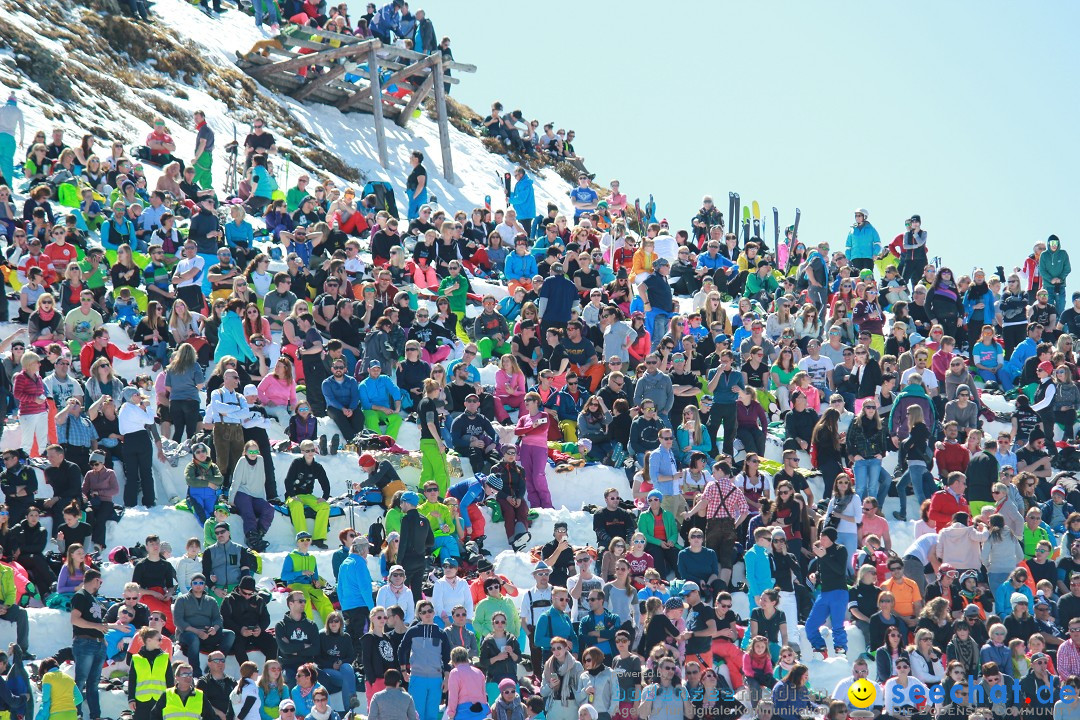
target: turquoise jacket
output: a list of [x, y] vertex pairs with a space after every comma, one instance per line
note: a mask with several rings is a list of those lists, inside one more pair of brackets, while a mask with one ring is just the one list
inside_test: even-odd
[[1068, 252], [1062, 249], [1044, 251], [1040, 257], [1039, 264], [1039, 272], [1043, 282], [1043, 286], [1046, 287], [1051, 279], [1058, 278], [1063, 280], [1067, 278], [1071, 271], [1071, 267]]
[[242, 320], [236, 312], [230, 310], [223, 314], [218, 334], [218, 344], [215, 351], [214, 362], [218, 362], [227, 355], [231, 355], [242, 361], [254, 361], [255, 357], [245, 337]]
[[744, 553], [746, 578], [750, 598], [758, 596], [763, 591], [775, 585], [771, 564], [771, 558], [768, 549], [755, 544]]
[[370, 376], [359, 384], [361, 409], [370, 410], [376, 405], [392, 408], [395, 401], [400, 401], [402, 396], [401, 391], [387, 375], [380, 375], [377, 379]]
[[569, 641], [572, 649], [575, 654], [579, 651], [579, 641], [569, 614], [552, 607], [547, 610], [538, 618], [534, 633], [534, 645], [550, 652], [552, 637], [563, 637]]
[[845, 254], [849, 260], [874, 258], [881, 252], [881, 243], [879, 235], [875, 228], [868, 222], [864, 222], [861, 226], [853, 226], [848, 234], [845, 245]]

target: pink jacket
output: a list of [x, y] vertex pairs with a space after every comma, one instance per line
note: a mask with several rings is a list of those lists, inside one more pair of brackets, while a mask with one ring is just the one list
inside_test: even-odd
[[514, 433], [521, 438], [521, 444], [538, 447], [547, 448], [548, 427], [547, 423], [552, 419], [545, 411], [534, 417], [523, 413], [520, 417]]
[[[500, 398], [509, 397], [523, 396], [526, 391], [525, 378], [523, 374], [519, 373], [513, 376], [507, 374], [501, 368], [496, 372], [495, 381], [496, 397]], [[507, 394], [504, 387], [507, 383], [511, 384], [513, 390]]]
[[258, 385], [258, 396], [261, 403], [266, 406], [282, 406], [291, 407], [295, 405], [297, 401], [296, 388], [295, 383], [287, 384], [272, 374], [263, 378]]
[[454, 667], [448, 675], [448, 701], [446, 714], [448, 718], [453, 718], [459, 706], [465, 703], [487, 703], [487, 698], [485, 686], [486, 678], [483, 672], [479, 669], [466, 664], [461, 664]]
[[19, 409], [20, 415], [34, 415], [48, 412], [47, 401], [40, 400], [42, 396], [48, 396], [42, 377], [38, 375], [32, 378], [23, 371], [19, 371], [14, 376], [13, 389], [12, 394], [19, 403]]

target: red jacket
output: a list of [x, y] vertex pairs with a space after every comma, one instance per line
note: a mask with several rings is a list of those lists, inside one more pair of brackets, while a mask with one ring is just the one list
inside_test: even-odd
[[970, 453], [964, 445], [946, 442], [941, 449], [935, 451], [934, 456], [938, 476], [945, 480], [950, 472], [957, 471], [966, 473], [970, 460]]
[[[88, 343], [82, 347], [80, 354], [80, 367], [83, 375], [89, 376], [90, 366], [93, 364], [95, 355], [93, 345], [93, 343]], [[123, 351], [115, 345], [109, 342], [104, 351], [112, 363], [117, 359], [133, 359], [138, 355], [134, 352]]]
[[933, 494], [929, 510], [929, 521], [939, 531], [953, 522], [953, 515], [958, 512], [971, 513], [968, 501], [964, 498], [958, 500], [947, 490], [942, 490]]

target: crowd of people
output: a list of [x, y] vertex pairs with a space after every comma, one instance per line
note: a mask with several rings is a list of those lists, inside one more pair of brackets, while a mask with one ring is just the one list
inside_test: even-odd
[[[21, 444], [1, 453], [0, 618], [16, 625], [17, 642], [0, 659], [0, 711], [30, 716], [28, 601], [71, 613], [73, 680], [53, 657], [38, 664], [38, 718], [99, 717], [102, 668], [127, 668], [126, 692], [134, 718], [336, 718], [348, 713], [384, 719], [595, 720], [755, 715], [793, 720], [810, 712], [901, 717], [1076, 714], [1055, 700], [1063, 686], [1080, 687], [1080, 494], [1075, 470], [1080, 291], [1066, 304], [1070, 257], [1054, 234], [1011, 272], [978, 268], [961, 276], [930, 260], [921, 216], [912, 215], [892, 243], [883, 243], [863, 207], [837, 242], [804, 243], [790, 227], [780, 247], [739, 237], [709, 195], [684, 230], [659, 221], [632, 231], [617, 180], [602, 194], [582, 171], [565, 216], [554, 203], [539, 214], [529, 171], [516, 168], [506, 210], [429, 205], [424, 156], [414, 151], [404, 218], [350, 187], [302, 172], [293, 187], [278, 188], [271, 168], [277, 141], [260, 118], [242, 146], [251, 196], [246, 204], [219, 203], [212, 175], [215, 135], [195, 114], [196, 146], [182, 154], [160, 119], [134, 161], [119, 142], [99, 157], [92, 134], [70, 148], [61, 127], [28, 143], [15, 96], [0, 110], [0, 206], [5, 278], [19, 309], [0, 308], [19, 327], [0, 342], [0, 402], [21, 431]], [[180, 556], [151, 534], [117, 602], [100, 598], [102, 562], [127, 563], [109, 544], [110, 525], [127, 507], [157, 507], [154, 471], [182, 461], [194, 534]], [[556, 521], [552, 537], [531, 541], [532, 509], [555, 507], [547, 475], [594, 463], [618, 468], [631, 492], [597, 486], [591, 536]], [[325, 456], [360, 449], [352, 496], [385, 506], [384, 537], [347, 527], [327, 568], [331, 489]], [[296, 542], [275, 582], [288, 595], [285, 616], [272, 619], [259, 564], [277, 507], [289, 515]], [[518, 588], [484, 555], [489, 521], [532, 560], [533, 586]], [[573, 155], [572, 133], [548, 141], [495, 108], [484, 125], [515, 148]], [[812, 660], [847, 654], [849, 631], [862, 637], [851, 675], [834, 688], [811, 686]], [[397, 0], [358, 24], [377, 37], [411, 37], [403, 2]], [[407, 488], [391, 457], [419, 449], [420, 485]], [[860, 679], [875, 685], [877, 702], [856, 710], [846, 690]], [[417, 449], [395, 444], [406, 422], [420, 432]], [[346, 13], [332, 7], [321, 22], [350, 25]], [[232, 513], [242, 516], [244, 543], [232, 540]], [[138, 359], [139, 372], [124, 378], [116, 363]], [[239, 680], [224, 672], [228, 656], [239, 662]], [[452, 479], [451, 452], [469, 472]], [[274, 458], [289, 466], [279, 486]]]

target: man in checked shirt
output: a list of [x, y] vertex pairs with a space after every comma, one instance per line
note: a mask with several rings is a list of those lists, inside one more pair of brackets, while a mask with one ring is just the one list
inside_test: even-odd
[[713, 475], [693, 508], [687, 513], [694, 516], [704, 507], [706, 520], [706, 545], [717, 553], [720, 567], [720, 589], [728, 589], [730, 585], [736, 539], [736, 530], [749, 516], [749, 507], [742, 489], [733, 485], [731, 478], [732, 470], [729, 458], [723, 457], [713, 465]]

